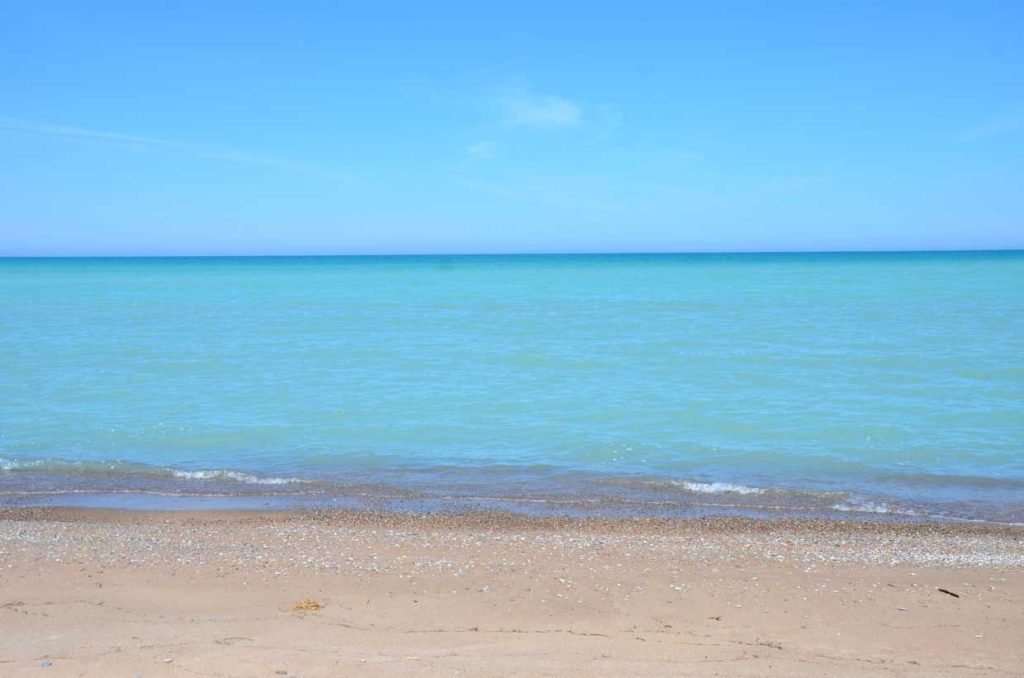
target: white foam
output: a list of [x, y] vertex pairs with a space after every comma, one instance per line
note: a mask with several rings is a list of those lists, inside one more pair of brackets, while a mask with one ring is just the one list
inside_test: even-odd
[[226, 479], [247, 484], [264, 485], [281, 485], [293, 483], [305, 483], [310, 482], [301, 478], [279, 477], [262, 477], [242, 472], [227, 470], [199, 470], [195, 471], [173, 470], [172, 475], [179, 478], [199, 480]]
[[0, 459], [0, 470], [7, 471], [14, 471], [41, 466], [44, 462], [40, 460], [28, 461], [21, 461], [6, 459]]
[[680, 486], [690, 491], [706, 494], [721, 494], [728, 493], [746, 495], [754, 495], [763, 494], [767, 491], [762, 488], [723, 482], [713, 482], [671, 481], [676, 485]]
[[833, 510], [848, 512], [859, 512], [885, 514], [890, 513], [890, 509], [887, 503], [883, 502], [857, 501], [847, 501], [831, 506]]
[[912, 516], [917, 516], [922, 515], [913, 510], [896, 508], [891, 506], [887, 503], [854, 498], [834, 505], [830, 508], [837, 511], [882, 514], [890, 514]]
[[34, 469], [43, 471], [66, 472], [124, 473], [131, 475], [164, 475], [168, 473], [177, 478], [193, 480], [230, 480], [241, 483], [256, 485], [282, 485], [296, 483], [308, 483], [313, 482], [306, 479], [290, 477], [263, 477], [243, 472], [224, 469], [206, 470], [188, 470], [163, 468], [117, 462], [68, 461], [60, 460], [28, 460], [24, 461], [0, 458], [0, 471], [14, 471]]

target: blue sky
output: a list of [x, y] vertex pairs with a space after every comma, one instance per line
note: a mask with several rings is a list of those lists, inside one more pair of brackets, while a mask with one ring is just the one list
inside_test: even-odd
[[489, 3], [193, 2], [32, 2], [0, 4], [0, 255], [909, 249], [1024, 247], [1024, 3], [944, 2]]

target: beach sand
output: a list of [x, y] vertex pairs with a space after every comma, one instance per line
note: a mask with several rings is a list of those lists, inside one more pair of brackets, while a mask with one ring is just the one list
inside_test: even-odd
[[419, 516], [367, 513], [117, 512], [93, 510], [0, 510], [0, 676], [630, 676], [877, 675], [1024, 676], [1024, 529], [1010, 527], [738, 519], [577, 521], [492, 514]]

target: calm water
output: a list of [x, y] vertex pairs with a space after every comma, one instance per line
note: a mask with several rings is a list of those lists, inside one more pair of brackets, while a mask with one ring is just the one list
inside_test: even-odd
[[921, 516], [1024, 522], [1024, 253], [872, 254], [0, 260], [0, 504], [312, 504], [453, 509], [494, 506], [535, 512], [688, 515], [712, 512]]

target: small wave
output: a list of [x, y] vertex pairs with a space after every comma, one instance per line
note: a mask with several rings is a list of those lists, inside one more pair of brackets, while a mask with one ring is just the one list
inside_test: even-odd
[[187, 480], [225, 480], [254, 485], [282, 485], [296, 483], [308, 483], [313, 482], [303, 478], [263, 476], [228, 469], [190, 470], [146, 465], [133, 462], [47, 459], [23, 460], [0, 458], [0, 471], [15, 472], [68, 474], [80, 476], [119, 476], [161, 478], [171, 477]]
[[21, 471], [58, 472], [85, 474], [93, 473], [97, 474], [121, 472], [123, 473], [134, 472], [147, 468], [140, 465], [118, 461], [77, 461], [58, 459], [36, 459], [24, 460], [0, 458], [0, 471], [16, 472]]
[[721, 494], [728, 493], [746, 495], [754, 495], [763, 494], [768, 491], [762, 488], [724, 482], [704, 482], [682, 481], [671, 481], [671, 484], [684, 488], [690, 491], [705, 494]]
[[845, 512], [857, 512], [870, 513], [887, 514], [891, 512], [888, 504], [884, 502], [868, 502], [870, 501], [858, 502], [849, 501], [836, 504], [831, 507], [833, 510]]
[[304, 479], [291, 477], [264, 477], [242, 472], [227, 470], [196, 470], [192, 471], [182, 470], [172, 470], [172, 475], [177, 478], [196, 480], [231, 480], [242, 483], [260, 485], [281, 485], [295, 483], [309, 483], [310, 481]]
[[889, 503], [880, 501], [873, 501], [853, 498], [836, 504], [830, 507], [833, 510], [843, 512], [869, 513], [880, 514], [892, 514], [910, 516], [917, 516], [922, 515], [914, 511], [893, 507]]

